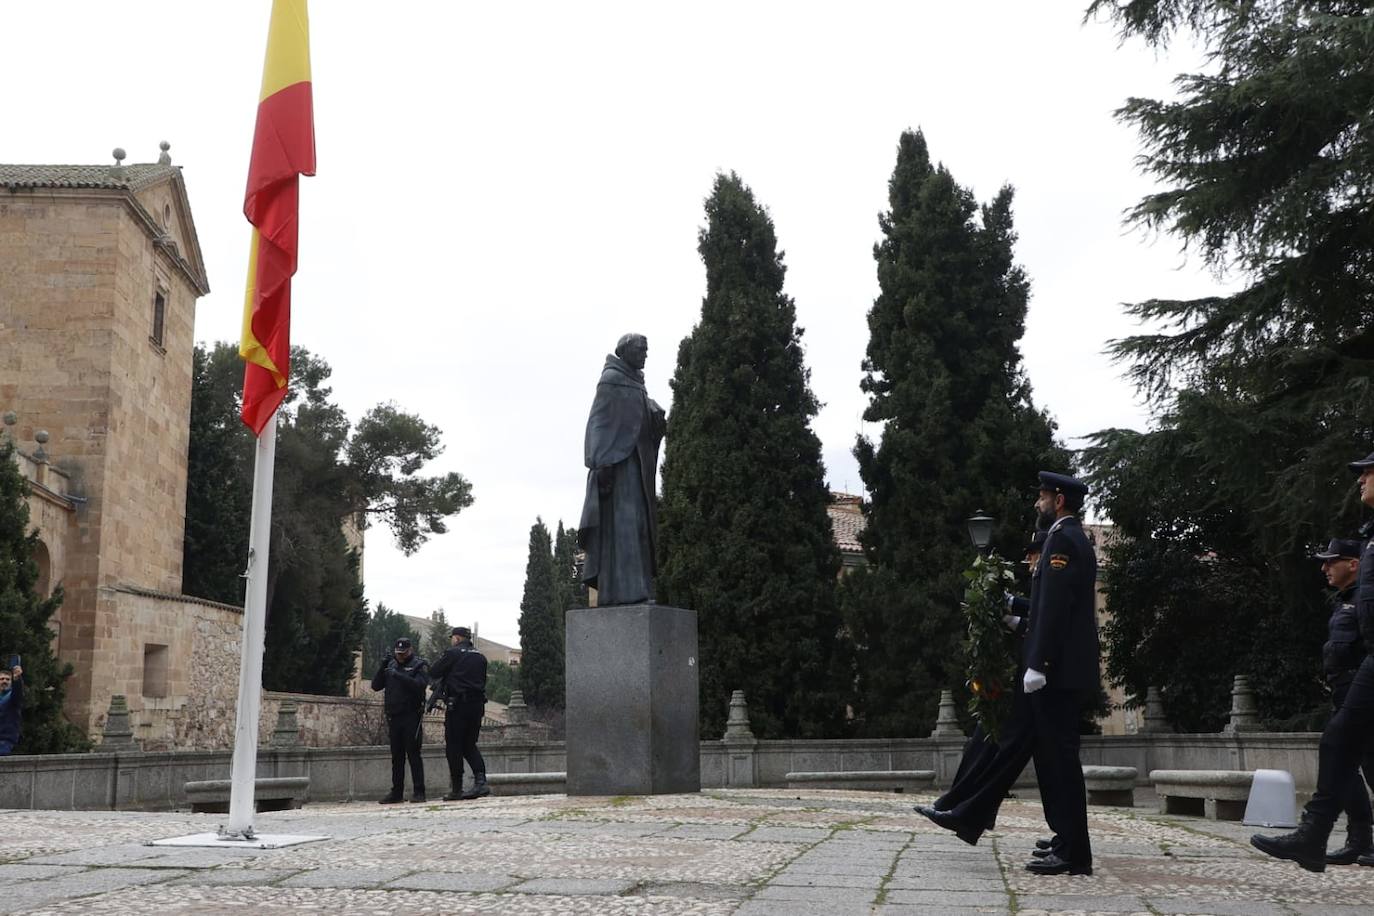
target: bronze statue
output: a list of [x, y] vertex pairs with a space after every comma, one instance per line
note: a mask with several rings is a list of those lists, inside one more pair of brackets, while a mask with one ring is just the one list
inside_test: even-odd
[[588, 419], [585, 438], [585, 464], [588, 469], [586, 493], [579, 529], [579, 543], [586, 553], [581, 579], [597, 592], [597, 606], [652, 602], [654, 595], [656, 532], [656, 472], [659, 446], [666, 428], [665, 411], [646, 394], [643, 372], [649, 346], [644, 335], [626, 334], [618, 341], [614, 355], [607, 356]]

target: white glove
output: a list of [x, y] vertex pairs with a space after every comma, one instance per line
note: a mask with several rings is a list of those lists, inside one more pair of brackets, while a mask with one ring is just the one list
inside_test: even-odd
[[1003, 615], [1002, 620], [1009, 630], [1015, 632], [1019, 627], [1021, 622], [1021, 618], [1015, 615], [1007, 614], [1008, 615]]
[[1028, 694], [1033, 693], [1045, 687], [1047, 683], [1046, 675], [1032, 668], [1028, 668], [1025, 673], [1023, 681], [1024, 691]]

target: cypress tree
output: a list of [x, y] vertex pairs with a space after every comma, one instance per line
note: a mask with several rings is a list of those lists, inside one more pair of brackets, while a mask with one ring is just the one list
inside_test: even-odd
[[933, 724], [940, 688], [963, 689], [961, 574], [974, 557], [965, 519], [981, 508], [997, 519], [993, 545], [1005, 556], [1020, 552], [1032, 528], [1037, 469], [1069, 470], [1069, 456], [1054, 440], [1054, 423], [1033, 404], [1017, 346], [1023, 331], [1030, 284], [1013, 258], [1012, 189], [1007, 185], [982, 208], [943, 165], [932, 163], [923, 133], [907, 131], [900, 138], [896, 165], [889, 184], [889, 211], [879, 217], [882, 239], [874, 248], [880, 291], [868, 315], [870, 334], [861, 387], [870, 397], [864, 419], [883, 426], [878, 444], [861, 435], [854, 450], [868, 494], [866, 529], [861, 539], [873, 568], [848, 578], [842, 589], [846, 620], [858, 665], [854, 706], [865, 735], [925, 735]]
[[843, 704], [833, 658], [840, 623], [833, 596], [840, 560], [832, 539], [819, 440], [809, 426], [820, 405], [811, 391], [792, 299], [783, 292], [785, 268], [771, 219], [737, 175], [718, 175], [706, 204], [707, 226], [700, 231], [698, 249], [707, 270], [701, 320], [679, 347], [663, 472], [658, 591], [663, 602], [697, 610], [699, 619], [702, 734], [713, 738], [721, 733], [731, 690], [746, 690], [755, 731], [763, 737], [831, 735], [843, 728]]
[[28, 486], [17, 465], [12, 441], [0, 442], [0, 664], [7, 664], [11, 655], [20, 655], [25, 692], [21, 739], [15, 753], [39, 754], [84, 751], [90, 747], [84, 735], [64, 718], [65, 681], [74, 672], [70, 663], [59, 663], [50, 647], [54, 635], [47, 625], [63, 599], [60, 586], [46, 600], [35, 593], [40, 572], [34, 558], [38, 545], [37, 530], [29, 531]]
[[564, 704], [564, 655], [562, 635], [559, 631], [560, 602], [555, 573], [551, 539], [548, 529], [540, 519], [531, 527], [524, 591], [520, 607], [519, 625], [521, 648], [520, 683], [527, 704], [532, 707], [546, 709], [561, 709]]

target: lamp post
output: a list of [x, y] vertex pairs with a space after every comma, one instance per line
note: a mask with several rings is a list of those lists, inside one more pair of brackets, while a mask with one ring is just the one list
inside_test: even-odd
[[985, 552], [990, 544], [994, 520], [980, 508], [974, 515], [967, 520], [967, 529], [972, 542], [980, 552]]

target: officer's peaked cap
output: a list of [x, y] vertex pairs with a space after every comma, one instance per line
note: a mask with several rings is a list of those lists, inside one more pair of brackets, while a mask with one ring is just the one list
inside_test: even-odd
[[403, 637], [396, 640], [394, 647], [395, 650], [410, 649], [412, 645], [410, 638]]
[[1315, 559], [1328, 560], [1342, 558], [1359, 558], [1363, 546], [1361, 541], [1353, 539], [1332, 539], [1325, 550], [1314, 554]]
[[1087, 484], [1080, 480], [1071, 476], [1047, 471], [1040, 471], [1038, 475], [1040, 489], [1043, 491], [1068, 495], [1086, 496], [1089, 491]]
[[1357, 473], [1361, 473], [1366, 469], [1374, 466], [1374, 451], [1365, 457], [1365, 458], [1348, 464], [1349, 469]]
[[469, 628], [462, 626], [456, 626], [451, 630], [451, 635], [466, 638], [471, 638], [471, 631]]

